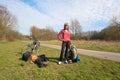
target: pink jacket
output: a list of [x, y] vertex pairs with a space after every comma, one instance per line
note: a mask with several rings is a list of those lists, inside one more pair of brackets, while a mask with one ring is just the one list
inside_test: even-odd
[[71, 44], [70, 36], [70, 32], [69, 29], [67, 33], [63, 28], [58, 34], [57, 36], [60, 41], [70, 41]]

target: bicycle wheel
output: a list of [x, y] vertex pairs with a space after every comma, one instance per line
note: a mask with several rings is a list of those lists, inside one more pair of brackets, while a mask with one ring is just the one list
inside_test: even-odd
[[72, 61], [76, 60], [77, 54], [77, 48], [75, 46], [71, 45], [70, 48], [69, 55], [70, 59], [74, 60]]

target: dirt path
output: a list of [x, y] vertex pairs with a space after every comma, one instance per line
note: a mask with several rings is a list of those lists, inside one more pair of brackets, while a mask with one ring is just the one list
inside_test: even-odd
[[[89, 50], [81, 49], [77, 49], [78, 53], [81, 54], [89, 56], [92, 56], [105, 59], [111, 60], [115, 61], [120, 62], [120, 53], [109, 52], [99, 51]], [[41, 46], [49, 47], [52, 48], [59, 49], [60, 51], [61, 47], [61, 46], [54, 45], [48, 44], [41, 44]]]

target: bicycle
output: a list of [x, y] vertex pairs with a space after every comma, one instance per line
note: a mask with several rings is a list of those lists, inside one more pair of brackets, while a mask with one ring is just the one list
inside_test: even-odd
[[40, 42], [36, 40], [30, 40], [30, 42], [25, 45], [21, 50], [21, 54], [26, 53], [24, 52], [37, 53], [38, 54], [40, 50], [39, 48], [40, 46]]

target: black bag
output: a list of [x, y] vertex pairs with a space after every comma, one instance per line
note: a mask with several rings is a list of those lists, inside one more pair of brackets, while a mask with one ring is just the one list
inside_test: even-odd
[[47, 57], [46, 59], [45, 55], [42, 55], [38, 56], [38, 57], [35, 62], [36, 63], [38, 67], [46, 67], [47, 65], [42, 63], [44, 62], [42, 61], [47, 61]]
[[40, 57], [42, 61], [48, 61], [48, 59], [44, 54], [37, 57]]
[[40, 57], [38, 57], [35, 62], [36, 63], [38, 67], [43, 67], [44, 65]]
[[27, 51], [28, 52], [25, 52], [22, 56], [22, 60], [27, 61], [31, 54], [31, 53]]

